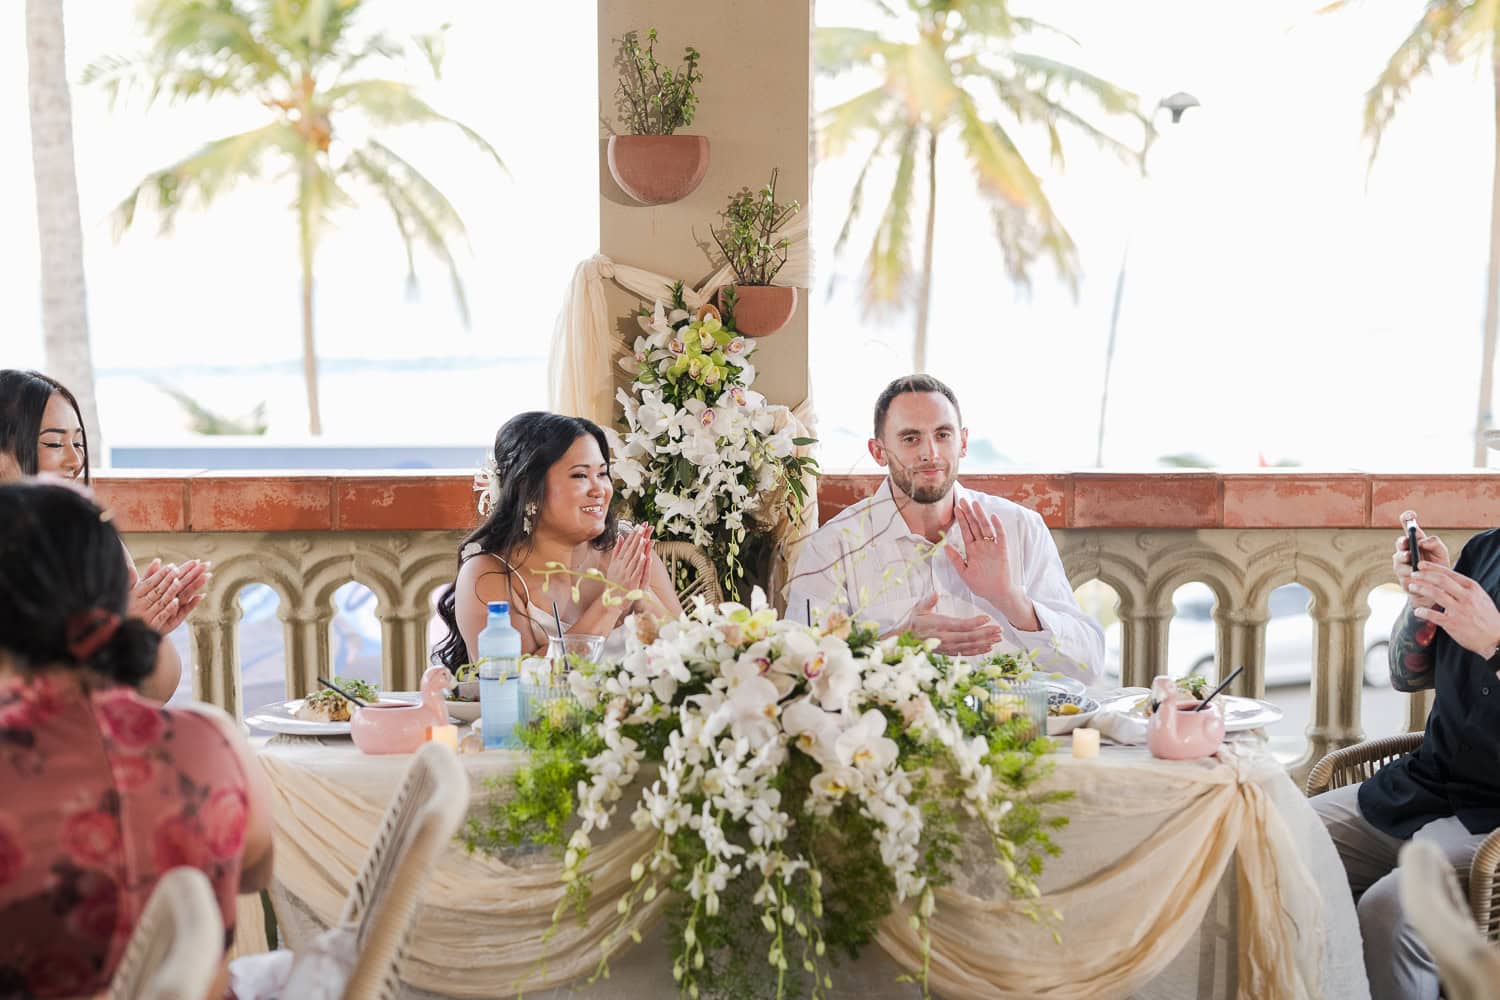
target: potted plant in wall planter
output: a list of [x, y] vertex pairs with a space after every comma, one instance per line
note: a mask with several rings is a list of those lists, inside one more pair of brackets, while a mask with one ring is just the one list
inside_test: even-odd
[[691, 124], [698, 99], [693, 89], [703, 77], [697, 66], [701, 55], [691, 47], [685, 48], [684, 65], [675, 71], [659, 63], [654, 54], [657, 30], [650, 28], [643, 49], [635, 32], [627, 32], [622, 40], [620, 56], [616, 64], [620, 72], [616, 103], [630, 134], [615, 134], [609, 138], [607, 157], [609, 170], [616, 183], [633, 199], [649, 206], [674, 202], [693, 192], [705, 177], [709, 162], [709, 142], [705, 136], [675, 134], [676, 130]]
[[736, 276], [735, 284], [719, 288], [717, 299], [725, 325], [746, 336], [759, 337], [777, 332], [789, 321], [796, 308], [798, 295], [795, 287], [773, 285], [772, 281], [787, 261], [790, 239], [780, 234], [787, 222], [801, 210], [798, 202], [778, 203], [775, 196], [779, 170], [773, 169], [769, 183], [757, 192], [743, 189], [732, 197], [721, 215], [723, 226], [711, 230], [721, 252]]

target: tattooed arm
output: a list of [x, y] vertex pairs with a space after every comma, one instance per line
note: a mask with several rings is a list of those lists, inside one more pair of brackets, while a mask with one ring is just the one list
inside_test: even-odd
[[1437, 627], [1414, 616], [1412, 606], [1409, 602], [1393, 625], [1388, 651], [1390, 676], [1393, 688], [1403, 692], [1411, 692], [1432, 688], [1434, 684], [1434, 643]]

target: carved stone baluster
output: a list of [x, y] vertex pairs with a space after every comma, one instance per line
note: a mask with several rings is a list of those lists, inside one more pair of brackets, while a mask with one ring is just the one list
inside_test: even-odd
[[319, 688], [317, 676], [330, 676], [331, 666], [329, 647], [330, 626], [333, 615], [332, 607], [311, 607], [303, 606], [289, 612], [279, 610], [284, 626], [286, 657], [286, 674], [287, 694], [289, 698], [303, 697]]
[[1328, 752], [1360, 741], [1362, 735], [1359, 722], [1362, 691], [1360, 675], [1363, 658], [1363, 623], [1368, 614], [1367, 610], [1353, 611], [1346, 605], [1330, 606], [1315, 600], [1311, 613], [1314, 625], [1315, 658], [1311, 696], [1307, 751], [1292, 767], [1294, 776], [1300, 777], [1319, 759]]
[[243, 714], [237, 641], [238, 607], [215, 615], [205, 606], [196, 610], [188, 621], [191, 649], [193, 698], [218, 706], [237, 719]]
[[1216, 656], [1220, 675], [1214, 682], [1221, 680], [1237, 668], [1244, 666], [1244, 672], [1232, 682], [1227, 690], [1230, 694], [1260, 698], [1264, 693], [1265, 667], [1265, 627], [1270, 618], [1268, 612], [1260, 609], [1241, 607], [1225, 608], [1216, 604], [1213, 614], [1216, 630]]
[[385, 684], [389, 690], [417, 690], [428, 662], [427, 625], [430, 612], [424, 607], [403, 604], [389, 611], [382, 606], [377, 612], [382, 628], [382, 670]]
[[1122, 684], [1126, 686], [1148, 686], [1155, 674], [1166, 671], [1169, 627], [1175, 610], [1169, 605], [1127, 613], [1122, 616]]

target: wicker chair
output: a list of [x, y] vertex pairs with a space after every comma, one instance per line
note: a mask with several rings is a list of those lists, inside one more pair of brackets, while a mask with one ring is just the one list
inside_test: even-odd
[[[1331, 752], [1318, 761], [1308, 776], [1305, 790], [1308, 796], [1367, 780], [1385, 765], [1410, 753], [1422, 744], [1423, 733], [1417, 732], [1366, 741]], [[1480, 932], [1490, 941], [1500, 941], [1500, 830], [1492, 833], [1482, 842], [1471, 863], [1468, 896], [1473, 919]]]
[[724, 598], [713, 563], [701, 550], [687, 542], [655, 542], [654, 552], [662, 559], [677, 590], [679, 600], [685, 608], [690, 608], [692, 597], [700, 595], [710, 604], [720, 604]]
[[1450, 1000], [1487, 1000], [1494, 997], [1500, 981], [1500, 949], [1475, 930], [1465, 909], [1463, 898], [1451, 867], [1440, 849], [1427, 841], [1411, 841], [1400, 853], [1400, 893], [1403, 911], [1431, 954], [1437, 966], [1444, 993]]
[[212, 884], [203, 872], [195, 868], [181, 867], [167, 871], [157, 882], [112, 979], [107, 995], [110, 1000], [200, 1000], [207, 995], [221, 966], [224, 938], [222, 917]]
[[[450, 844], [468, 809], [470, 788], [466, 772], [451, 749], [436, 743], [426, 743], [414, 754], [403, 781], [390, 802], [370, 850], [350, 892], [333, 933], [354, 934], [351, 943], [346, 936], [341, 939], [358, 956], [339, 995], [345, 1000], [394, 1000], [401, 991], [399, 970], [403, 949], [433, 866]], [[236, 959], [231, 968], [246, 971], [255, 986], [268, 981], [287, 984], [287, 975], [296, 976], [293, 953], [282, 951]], [[308, 963], [315, 982], [322, 988], [343, 972], [336, 957], [328, 963]], [[289, 984], [284, 995], [296, 992]]]
[[361, 1000], [366, 997], [394, 1000], [399, 991], [399, 961], [430, 872], [455, 835], [468, 809], [470, 788], [466, 772], [451, 749], [436, 743], [424, 744], [414, 756], [402, 786], [389, 805], [370, 852], [346, 902], [340, 923], [358, 926], [357, 938], [361, 961], [346, 990], [345, 1000]]

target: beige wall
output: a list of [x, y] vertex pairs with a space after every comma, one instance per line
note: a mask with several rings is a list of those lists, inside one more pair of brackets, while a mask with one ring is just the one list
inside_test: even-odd
[[[744, 187], [757, 188], [767, 182], [772, 167], [779, 167], [778, 198], [796, 199], [810, 212], [811, 0], [598, 0], [599, 103], [602, 135], [622, 127], [615, 115], [616, 61], [619, 40], [626, 31], [658, 28], [657, 59], [677, 66], [687, 45], [702, 53], [700, 98], [694, 123], [681, 132], [708, 136], [711, 144], [710, 164], [704, 181], [694, 193], [678, 203], [652, 207], [637, 205], [614, 184], [605, 161], [605, 138], [600, 141], [600, 252], [614, 260], [697, 283], [714, 270], [700, 244], [713, 245], [710, 231], [730, 195]], [[796, 406], [808, 393], [808, 306], [805, 293], [789, 326], [760, 342], [755, 386], [774, 402]], [[624, 319], [640, 302], [611, 284], [608, 289], [611, 315]]]

